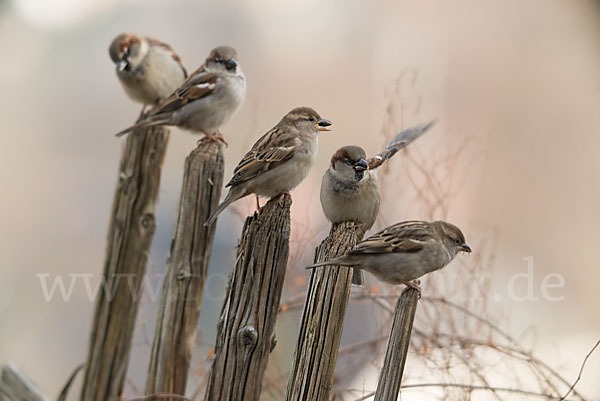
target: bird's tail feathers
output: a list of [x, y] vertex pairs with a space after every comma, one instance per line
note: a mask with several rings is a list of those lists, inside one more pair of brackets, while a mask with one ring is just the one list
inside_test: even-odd
[[130, 132], [140, 128], [152, 127], [154, 126], [167, 125], [171, 122], [168, 116], [157, 114], [159, 115], [152, 115], [121, 131], [116, 134], [117, 137], [120, 137]]
[[364, 284], [364, 274], [362, 270], [356, 267], [356, 264], [350, 261], [346, 260], [343, 255], [342, 257], [335, 259], [323, 262], [316, 263], [307, 267], [307, 269], [313, 269], [317, 267], [328, 266], [339, 266], [352, 267], [352, 279], [351, 283], [354, 285], [361, 286]]
[[204, 224], [206, 226], [210, 226], [222, 211], [228, 206], [232, 203], [236, 201], [237, 199], [236, 197], [232, 196], [232, 191], [230, 191], [225, 198], [215, 209]]
[[340, 258], [322, 262], [319, 262], [306, 267], [306, 269], [312, 269], [317, 267], [328, 266], [343, 266], [352, 267], [356, 264], [354, 264], [348, 261], [344, 261], [343, 257]]

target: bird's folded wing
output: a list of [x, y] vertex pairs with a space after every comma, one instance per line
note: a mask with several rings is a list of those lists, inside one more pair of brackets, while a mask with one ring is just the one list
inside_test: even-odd
[[198, 75], [192, 75], [183, 85], [167, 98], [162, 101], [159, 108], [155, 114], [170, 112], [179, 109], [189, 103], [212, 94], [215, 90], [218, 78], [217, 74], [205, 72]]
[[427, 242], [435, 241], [432, 231], [428, 223], [420, 221], [407, 221], [392, 225], [380, 232], [373, 235], [357, 244], [353, 250], [348, 253], [352, 255], [382, 253], [407, 252], [415, 252], [420, 251]]
[[147, 40], [149, 44], [153, 46], [157, 46], [161, 47], [167, 51], [173, 59], [179, 63], [184, 73], [184, 77], [187, 78], [188, 76], [187, 72], [184, 66], [183, 66], [181, 58], [177, 55], [170, 45], [155, 38], [149, 37], [144, 38]]
[[233, 177], [226, 186], [234, 186], [251, 179], [278, 166], [291, 158], [296, 150], [299, 143], [295, 135], [283, 133], [276, 127], [268, 132], [256, 142], [252, 149], [246, 154], [235, 169]]

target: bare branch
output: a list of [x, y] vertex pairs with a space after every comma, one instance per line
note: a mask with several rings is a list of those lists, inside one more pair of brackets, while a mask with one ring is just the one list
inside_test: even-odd
[[180, 395], [171, 393], [163, 392], [158, 392], [143, 396], [125, 397], [122, 398], [122, 401], [144, 401], [148, 400], [161, 399], [170, 398], [175, 400], [188, 401], [194, 401], [187, 397]]
[[57, 401], [65, 401], [67, 398], [69, 390], [78, 373], [85, 367], [85, 366], [84, 362], [74, 369], [67, 381], [63, 387], [58, 397], [57, 396]]
[[578, 376], [574, 383], [571, 386], [565, 395], [560, 398], [560, 401], [562, 401], [566, 399], [566, 398], [571, 392], [577, 384], [580, 381], [583, 370], [588, 359], [595, 350], [600, 344], [600, 339], [588, 353], [584, 359], [584, 360], [580, 368]]
[[[551, 395], [513, 388], [483, 386], [467, 384], [453, 383], [423, 383], [421, 384], [401, 385], [401, 389], [436, 387], [451, 388], [457, 388], [466, 389], [472, 391], [484, 391], [505, 392], [540, 398], [544, 398], [548, 400], [564, 400]], [[375, 396], [375, 391], [354, 400], [356, 401], [363, 401]]]

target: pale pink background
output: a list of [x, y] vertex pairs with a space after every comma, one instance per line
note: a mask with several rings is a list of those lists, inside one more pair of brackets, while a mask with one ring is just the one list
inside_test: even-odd
[[[81, 285], [76, 285], [71, 300], [45, 302], [37, 274], [101, 273], [107, 223], [123, 141], [112, 135], [136, 119], [139, 109], [122, 92], [106, 50], [113, 36], [123, 31], [152, 35], [172, 44], [190, 71], [200, 65], [211, 48], [224, 43], [235, 46], [248, 79], [248, 99], [238, 116], [222, 130], [231, 144], [226, 151], [226, 180], [245, 149], [294, 106], [309, 105], [334, 122], [334, 132], [321, 136], [318, 162], [307, 180], [293, 194], [293, 235], [310, 232], [306, 255], [289, 267], [299, 277], [315, 243], [324, 235], [327, 225], [318, 204], [318, 186], [331, 154], [342, 144], [360, 144], [371, 154], [380, 150], [386, 91], [403, 71], [418, 71], [417, 81], [404, 90], [408, 106], [396, 129], [438, 117], [438, 126], [412, 146], [417, 154], [425, 155], [469, 138], [458, 173], [466, 183], [450, 201], [447, 219], [461, 226], [472, 243], [497, 235], [498, 247], [490, 298], [505, 315], [503, 327], [533, 348], [537, 354], [573, 381], [584, 355], [599, 337], [600, 271], [596, 254], [600, 237], [599, 137], [600, 121], [600, 6], [594, 1], [501, 0], [421, 1], [207, 1], [5, 0], [0, 3], [0, 120], [3, 126], [0, 142], [0, 222], [0, 362], [13, 359], [53, 398], [74, 366], [84, 361], [93, 305]], [[159, 226], [151, 254], [149, 272], [163, 272], [176, 212], [184, 158], [198, 140], [189, 133], [173, 132], [164, 167], [158, 215]], [[211, 274], [228, 276], [242, 219], [228, 212], [220, 219]], [[146, 302], [139, 316], [129, 377], [142, 389], [156, 303]], [[516, 302], [507, 296], [507, 283], [514, 274], [526, 272], [524, 257], [534, 256], [534, 287], [538, 302]], [[212, 344], [223, 293], [223, 279], [214, 279], [201, 314], [202, 341]], [[397, 204], [388, 196], [381, 218], [387, 222], [423, 217], [409, 186]], [[578, 389], [590, 397], [600, 398], [600, 353], [592, 356]], [[566, 287], [550, 291], [566, 298], [555, 303], [541, 299], [540, 286], [545, 275], [556, 272], [564, 276]], [[293, 348], [295, 330], [285, 339], [285, 328], [279, 328], [280, 346]], [[236, 206], [243, 214], [252, 211], [251, 201]], [[405, 167], [399, 155], [392, 168]]]

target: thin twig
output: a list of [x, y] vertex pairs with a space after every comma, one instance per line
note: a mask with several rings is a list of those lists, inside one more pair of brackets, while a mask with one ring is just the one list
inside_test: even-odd
[[588, 353], [584, 359], [584, 360], [580, 368], [578, 376], [574, 383], [571, 386], [565, 395], [560, 398], [560, 401], [562, 401], [566, 399], [566, 398], [574, 388], [577, 384], [580, 381], [583, 370], [588, 359], [592, 353], [593, 353], [600, 343], [600, 339]]
[[[455, 388], [460, 388], [474, 391], [478, 390], [500, 392], [506, 392], [528, 396], [544, 398], [551, 400], [564, 400], [558, 398], [558, 397], [546, 394], [523, 390], [512, 388], [498, 387], [494, 387], [474, 385], [455, 383], [424, 383], [420, 384], [402, 385], [401, 389], [421, 388], [432, 387]], [[357, 401], [364, 401], [374, 396], [376, 392], [372, 392], [354, 400]]]
[[383, 335], [379, 336], [363, 341], [359, 342], [340, 348], [338, 352], [338, 356], [342, 356], [342, 355], [353, 352], [364, 347], [375, 345], [380, 342], [382, 342], [388, 339], [390, 335]]
[[74, 369], [67, 381], [63, 387], [57, 399], [57, 401], [62, 401], [66, 400], [69, 390], [73, 382], [80, 370], [84, 368], [86, 363], [82, 363]]
[[143, 396], [125, 397], [121, 399], [124, 401], [141, 401], [150, 400], [156, 398], [162, 399], [165, 398], [171, 398], [184, 401], [194, 401], [186, 396], [170, 393], [162, 392], [158, 392]]

